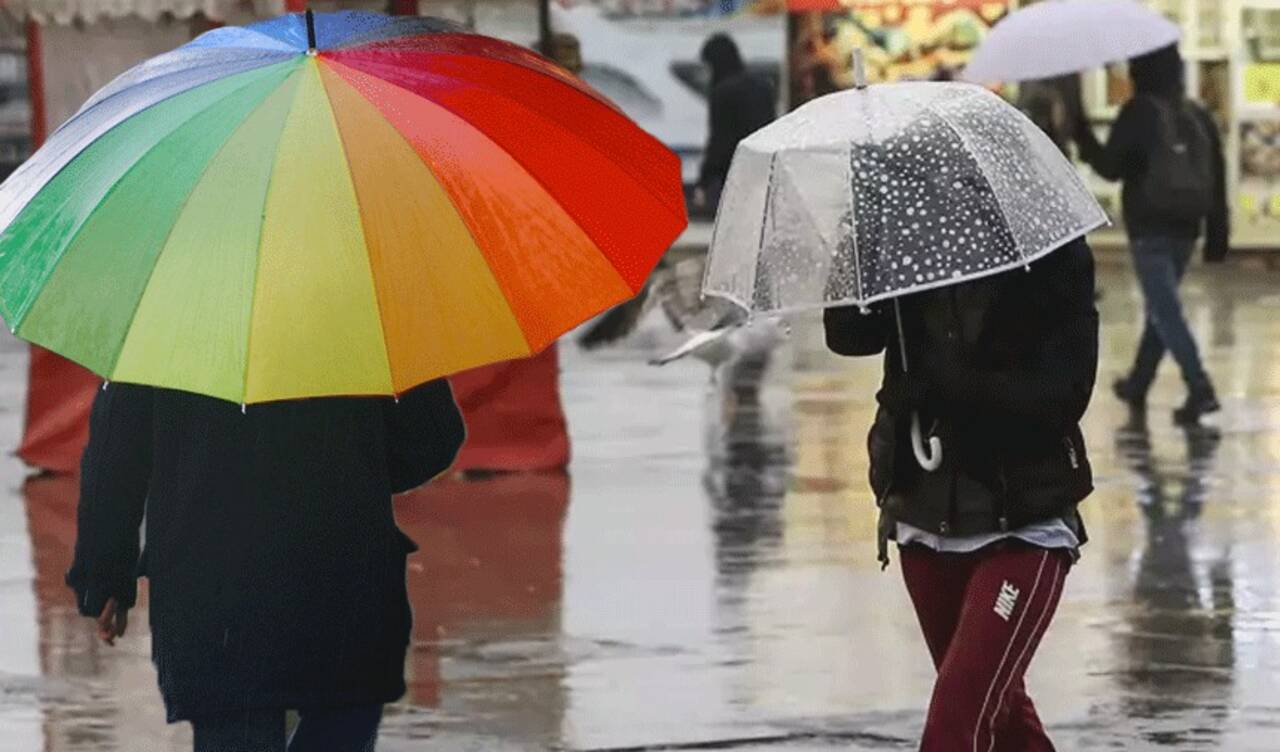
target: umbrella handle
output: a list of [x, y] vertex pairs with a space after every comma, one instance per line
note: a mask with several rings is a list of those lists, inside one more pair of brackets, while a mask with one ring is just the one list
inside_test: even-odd
[[942, 465], [943, 457], [941, 440], [937, 437], [929, 437], [927, 449], [923, 437], [920, 417], [918, 413], [914, 413], [912, 418], [911, 435], [913, 452], [917, 461], [921, 468], [928, 472], [936, 472]]
[[[935, 472], [941, 467], [943, 459], [941, 440], [937, 437], [930, 437], [926, 448], [919, 413], [915, 412], [912, 417], [911, 434], [913, 452], [917, 461], [921, 468], [928, 472]], [[907, 373], [909, 365], [906, 349], [906, 340], [902, 320], [899, 300], [895, 298], [893, 302], [898, 333], [903, 373]]]

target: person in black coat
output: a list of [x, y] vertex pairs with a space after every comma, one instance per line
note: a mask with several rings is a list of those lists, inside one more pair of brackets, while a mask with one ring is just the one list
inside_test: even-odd
[[[1133, 261], [1147, 304], [1146, 324], [1131, 372], [1112, 386], [1116, 395], [1136, 412], [1144, 412], [1148, 393], [1166, 351], [1175, 358], [1188, 388], [1187, 402], [1173, 416], [1181, 425], [1197, 424], [1201, 416], [1220, 410], [1216, 393], [1182, 309], [1178, 287], [1190, 263], [1198, 238], [1205, 237], [1204, 257], [1210, 262], [1224, 261], [1228, 251], [1230, 233], [1224, 152], [1218, 126], [1206, 110], [1185, 98], [1185, 66], [1176, 44], [1132, 60], [1129, 67], [1136, 94], [1122, 109], [1105, 145], [1099, 143], [1083, 117], [1076, 132], [1081, 156], [1103, 179], [1123, 181], [1123, 211]], [[1188, 202], [1174, 199], [1184, 192], [1194, 197]], [[1187, 167], [1171, 173], [1169, 165], [1177, 163]]]
[[[126, 384], [109, 384], [97, 395], [90, 419], [90, 440], [84, 454], [74, 563], [67, 576], [81, 614], [98, 619], [100, 636], [109, 643], [124, 632], [140, 575], [149, 578], [153, 660], [170, 722], [192, 721], [196, 751], [274, 752], [285, 749], [285, 710], [297, 709], [302, 715], [289, 750], [371, 750], [383, 704], [402, 696], [411, 617], [405, 586], [405, 558], [416, 547], [396, 526], [390, 497], [426, 483], [449, 466], [463, 441], [465, 426], [443, 379], [411, 390], [395, 401], [389, 398], [327, 398], [242, 406], [185, 392]], [[139, 527], [145, 521], [145, 550], [140, 552]]]
[[736, 149], [742, 139], [773, 121], [776, 116], [776, 92], [768, 79], [748, 71], [735, 42], [726, 34], [715, 34], [706, 41], [701, 52], [701, 58], [711, 71], [709, 99], [709, 135], [696, 188], [695, 203], [715, 209]]
[[[1094, 264], [1089, 246], [1081, 238], [1020, 270], [907, 296], [899, 300], [903, 333], [900, 338], [894, 303], [882, 304], [865, 313], [855, 308], [831, 308], [824, 314], [827, 344], [834, 353], [851, 356], [884, 355], [885, 371], [878, 412], [869, 438], [871, 484], [881, 510], [880, 557], [888, 565], [887, 541], [897, 540], [904, 578], [938, 673], [921, 748], [924, 752], [980, 748], [1052, 750], [1021, 678], [1058, 605], [1064, 579], [1087, 535], [1076, 507], [1092, 492], [1092, 474], [1079, 424], [1091, 399], [1098, 361], [1098, 316], [1094, 301]], [[941, 439], [942, 463], [934, 472], [924, 469], [914, 454], [910, 425], [917, 414], [928, 433]], [[901, 365], [904, 342], [909, 370]], [[1022, 656], [1010, 666], [1008, 654]]]

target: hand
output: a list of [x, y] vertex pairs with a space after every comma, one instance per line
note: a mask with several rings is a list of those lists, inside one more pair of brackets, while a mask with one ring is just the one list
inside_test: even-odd
[[923, 406], [926, 400], [926, 382], [922, 379], [909, 373], [889, 380], [876, 396], [877, 402], [891, 415], [901, 418], [906, 417]]
[[96, 619], [99, 639], [109, 646], [114, 646], [115, 640], [125, 634], [128, 622], [128, 609], [119, 607], [115, 598], [110, 598], [106, 603], [102, 612]]

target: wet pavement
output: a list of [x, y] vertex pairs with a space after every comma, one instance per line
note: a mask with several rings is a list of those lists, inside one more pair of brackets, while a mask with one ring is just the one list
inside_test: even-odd
[[[408, 564], [415, 623], [407, 697], [389, 711], [381, 750], [597, 750], [718, 749], [797, 752], [914, 748], [933, 673], [896, 571], [881, 573], [875, 563], [873, 503], [866, 488], [864, 445], [880, 365], [826, 355], [814, 320], [800, 321], [758, 385], [759, 362], [711, 381], [705, 365], [687, 360], [658, 370], [643, 364], [650, 351], [679, 340], [655, 321], [623, 347], [596, 356], [564, 347], [564, 389], [576, 446], [572, 473], [440, 482], [398, 502], [400, 523], [423, 548]], [[1234, 268], [1197, 273], [1189, 284], [1190, 315], [1227, 405], [1215, 428], [1186, 432], [1173, 428], [1168, 413], [1183, 397], [1171, 365], [1161, 375], [1148, 427], [1130, 425], [1114, 400], [1101, 389], [1086, 424], [1100, 489], [1083, 510], [1093, 538], [1068, 584], [1059, 617], [1032, 666], [1028, 686], [1061, 750], [1274, 750], [1280, 725], [1280, 341], [1280, 273]], [[163, 724], [142, 610], [135, 612], [129, 636], [114, 650], [97, 644], [61, 582], [74, 538], [75, 481], [63, 479], [24, 480], [23, 468], [7, 456], [0, 463], [0, 668], [0, 751], [183, 750], [189, 730]], [[1141, 323], [1136, 290], [1122, 264], [1104, 266], [1103, 385], [1127, 365]], [[16, 446], [25, 367], [22, 347], [0, 342], [0, 443]]]

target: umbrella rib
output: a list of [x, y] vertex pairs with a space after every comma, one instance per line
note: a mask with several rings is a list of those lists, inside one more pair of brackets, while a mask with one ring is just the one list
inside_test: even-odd
[[[612, 159], [610, 153], [588, 140], [582, 139], [581, 142], [600, 155], [630, 177], [632, 181], [646, 193], [650, 195], [656, 204], [662, 207], [677, 219], [687, 222], [687, 218], [682, 211], [678, 210], [648, 184], [635, 175], [633, 171]], [[535, 117], [571, 134], [577, 136], [574, 132], [564, 125], [493, 87], [471, 82], [477, 88], [482, 89], [508, 102]], [[435, 99], [405, 88], [396, 82], [385, 78], [360, 66], [347, 66], [378, 78], [419, 98], [424, 99], [448, 110], [466, 122], [477, 131], [484, 132], [466, 120], [466, 115]], [[629, 121], [627, 125], [656, 146], [668, 152], [668, 148], [634, 123]], [[490, 140], [524, 167], [524, 163], [494, 139], [484, 134]], [[545, 184], [530, 171], [531, 176], [546, 188]], [[423, 71], [424, 75], [440, 77], [441, 76]], [[375, 61], [374, 65], [380, 67], [386, 64]], [[338, 64], [347, 65], [342, 60], [338, 59]]]
[[[390, 130], [405, 144], [408, 149], [416, 155], [423, 167], [440, 186], [442, 191], [453, 201], [453, 197], [446, 187], [444, 182], [439, 176], [434, 167], [427, 159], [401, 131], [392, 125]], [[489, 267], [487, 270], [497, 290], [502, 293], [501, 297], [513, 321], [517, 321], [517, 327], [524, 342], [529, 355], [536, 354], [533, 345], [529, 340], [528, 335], [518, 324], [519, 320], [512, 303], [497, 276]], [[454, 205], [454, 210], [472, 243], [480, 254], [482, 258], [486, 258], [486, 267], [488, 266], [487, 259], [484, 254], [480, 240], [476, 236], [474, 230], [463, 213]], [[342, 85], [350, 86], [357, 95], [369, 102], [370, 106], [377, 110], [377, 104], [363, 94], [358, 87], [354, 87], [339, 74], [336, 78], [340, 79]], [[345, 132], [339, 124], [339, 136], [343, 139], [345, 152]], [[357, 202], [359, 200], [359, 191], [356, 191]], [[502, 148], [495, 143], [495, 148]], [[375, 295], [376, 293], [376, 278], [375, 280]], [[379, 306], [381, 311], [381, 300]], [[364, 215], [362, 211], [362, 220]]]
[[850, 234], [851, 250], [854, 261], [854, 270], [856, 285], [856, 295], [861, 300], [865, 295], [864, 282], [860, 255], [861, 251], [858, 241], [857, 232], [857, 209], [858, 203], [856, 191], [852, 183], [855, 178], [853, 166], [853, 153], [851, 148], [848, 161], [850, 194]]
[[[548, 199], [577, 224], [581, 225], [577, 218], [565, 208], [561, 201], [551, 191], [545, 182], [535, 174], [519, 158], [486, 132], [467, 120], [466, 116], [453, 108], [432, 98], [426, 97], [402, 86], [394, 81], [383, 78], [377, 75], [352, 66], [347, 66], [340, 61], [335, 61], [340, 65], [378, 79], [384, 83], [406, 93], [407, 95], [418, 98], [446, 111], [510, 158], [535, 184], [539, 186]], [[587, 234], [592, 243], [608, 263], [609, 267], [614, 271], [622, 285], [631, 291], [633, 295], [638, 293], [643, 286], [633, 288], [622, 275], [614, 263], [600, 247], [594, 238]], [[665, 202], [660, 200], [655, 195], [655, 203], [669, 209]], [[607, 158], [607, 154], [588, 143], [589, 146]], [[648, 192], [653, 195], [643, 183], [635, 182]], [[529, 110], [516, 102], [522, 109]], [[541, 116], [530, 110], [535, 116]], [[654, 259], [655, 266], [659, 259]]]
[[[991, 191], [993, 198], [1000, 210], [1001, 218], [1004, 222], [1014, 243], [1023, 265], [1029, 263], [1030, 259], [1020, 239], [1016, 237], [1009, 219], [1010, 215], [999, 194], [977, 157], [978, 152], [960, 129], [940, 110], [929, 104], [925, 108], [936, 117], [951, 130], [974, 158], [978, 173]], [[950, 101], [963, 102], [972, 99], [975, 94]]]
[[[750, 288], [752, 300], [756, 299], [756, 288], [759, 277], [760, 258], [765, 248], [766, 230], [771, 214], [769, 210], [773, 200], [774, 188], [774, 181], [778, 152], [770, 154], [769, 171], [766, 183], [766, 191], [761, 213], [760, 226], [757, 248], [752, 269]], [[748, 308], [748, 315], [752, 313], [753, 308]]]
[[[132, 83], [100, 99], [93, 99], [85, 106], [79, 109], [72, 118], [54, 131], [54, 135], [72, 121], [123, 95], [133, 92], [137, 87], [158, 82], [189, 73], [204, 66], [196, 64], [188, 67], [170, 71]], [[294, 54], [282, 52], [272, 52], [268, 53], [258, 50], [259, 58], [238, 73], [253, 70], [288, 61]], [[185, 92], [216, 82], [219, 78], [214, 78], [174, 92], [165, 97], [147, 105], [126, 117], [127, 119]], [[123, 73], [103, 88], [110, 88], [116, 81], [130, 74], [132, 69]], [[228, 61], [221, 64], [230, 66], [242, 61]], [[232, 48], [213, 48], [217, 49], [234, 49]]]
[[[141, 114], [185, 94], [223, 79], [215, 78], [197, 83], [189, 87], [175, 91], [135, 111], [123, 116], [115, 123], [84, 144], [72, 154], [66, 157], [66, 161], [42, 181], [39, 187], [24, 199], [20, 199], [1, 209], [0, 213], [11, 217], [6, 225], [11, 224], [40, 192], [43, 188], [60, 175], [85, 151], [99, 140]], [[40, 151], [52, 145], [57, 137], [68, 125], [101, 105], [131, 90], [125, 89], [110, 96], [87, 108], [83, 108], [64, 124], [55, 129]], [[18, 179], [25, 175], [27, 167], [34, 163], [29, 161], [18, 168], [0, 187], [0, 197]], [[288, 62], [287, 57], [238, 70], [229, 75], [237, 75]], [[191, 71], [187, 70], [167, 74], [143, 81], [139, 86]]]
[[[364, 47], [389, 46], [400, 39], [449, 33], [462, 34], [468, 33], [465, 27], [457, 23], [436, 17], [424, 16], [390, 16], [387, 23], [362, 32], [352, 34], [326, 49], [335, 51], [357, 49]], [[398, 27], [403, 33], [396, 33]]]
[[[866, 97], [868, 101], [867, 107], [863, 108], [864, 119], [867, 129], [867, 142], [873, 146], [877, 146], [874, 128], [874, 120], [871, 115], [872, 95], [873, 90], [869, 88], [861, 90], [861, 95]], [[865, 296], [865, 285], [862, 276], [860, 250], [855, 247], [856, 272], [858, 279], [858, 294], [860, 299]], [[886, 230], [888, 223], [888, 210], [887, 201], [882, 200], [880, 208], [880, 221], [881, 243], [883, 243], [883, 237], [887, 234]], [[856, 224], [854, 229], [856, 234]]]
[[[358, 52], [362, 50], [373, 52], [383, 49], [399, 50], [408, 47], [409, 51], [427, 55], [463, 57], [488, 61], [496, 60], [517, 66], [562, 84], [568, 85], [607, 106], [620, 114], [625, 114], [619, 106], [603, 94], [582, 80], [566, 73], [560, 73], [560, 67], [524, 48], [491, 38], [459, 31], [417, 35], [420, 39], [443, 36], [476, 38], [502, 48], [505, 54], [499, 57], [461, 50], [445, 49], [433, 49], [429, 46], [413, 47], [398, 44], [399, 40], [393, 40], [387, 44], [385, 40], [339, 47], [345, 51]], [[556, 66], [549, 71], [548, 66]]]
[[[196, 119], [247, 88], [255, 85], [256, 81], [251, 81], [232, 90], [176, 125], [144, 152], [114, 179], [109, 187], [84, 220], [58, 252], [57, 257], [49, 266], [49, 270], [42, 281], [47, 281], [52, 275], [69, 249], [76, 243], [88, 222], [101, 206], [109, 200], [121, 184], [147, 155], [157, 145]], [[29, 314], [39, 296], [37, 294], [18, 314], [16, 320], [11, 323], [11, 330], [15, 332], [19, 329]]]
[[[305, 50], [295, 49], [286, 41], [266, 33], [257, 28], [260, 24], [256, 23], [244, 26], [225, 26], [207, 31], [178, 48], [178, 50], [207, 48], [220, 49], [276, 49], [293, 54], [299, 54]], [[241, 32], [249, 32], [269, 42], [273, 43], [273, 47], [246, 47], [242, 45], [227, 45], [195, 44], [203, 40], [210, 40], [218, 36], [227, 35], [233, 35]]]
[[[251, 295], [249, 313], [246, 319], [246, 327], [241, 400], [242, 408], [247, 402], [250, 371], [250, 359], [252, 351], [252, 339], [257, 302], [262, 256], [262, 243], [265, 225], [265, 203], [270, 196], [275, 177], [275, 172], [284, 130], [282, 123], [280, 135], [276, 140], [276, 147], [272, 157], [272, 169], [268, 176], [264, 195], [264, 206], [263, 215], [259, 222]], [[290, 112], [301, 88], [300, 84], [295, 87], [290, 103]], [[288, 114], [284, 120], [287, 122]]]
[[[1078, 236], [1072, 235], [1064, 239], [1057, 240], [1044, 251], [1033, 253], [1019, 246], [1019, 253], [1023, 258], [1022, 262], [1001, 269], [1004, 271], [1028, 264], [1041, 258]], [[970, 152], [976, 154], [970, 142], [956, 126], [942, 112], [928, 104], [928, 109], [953, 131]], [[1110, 218], [1094, 203], [1097, 214], [1084, 233], [1085, 234], [1110, 223]], [[994, 198], [1000, 208], [1002, 216], [1008, 224], [1007, 211], [1000, 199], [999, 193], [995, 190], [985, 172], [980, 173], [991, 189]], [[1073, 169], [1068, 171], [1073, 181], [1083, 193], [1088, 195], [1091, 191], [1077, 170]], [[964, 97], [949, 100], [943, 105], [967, 100], [982, 95], [970, 94]], [[1037, 127], [1019, 111], [1015, 111], [1017, 116], [1023, 119], [1030, 128]], [[1009, 234], [1013, 236], [1012, 227]], [[1019, 242], [1015, 236], [1015, 243]]]
[[[240, 125], [230, 131], [226, 138], [206, 163], [178, 209], [147, 275], [147, 280], [143, 285], [135, 302], [122, 336], [121, 346], [116, 348], [109, 373], [114, 374], [123, 351], [123, 343], [128, 340], [128, 335], [163, 255], [183, 214], [211, 167], [226, 148], [227, 144], [231, 141], [253, 114], [260, 109], [270, 96], [270, 92], [267, 92]], [[297, 72], [282, 80], [282, 85]]]
[[[363, 225], [367, 216], [363, 209], [360, 192], [356, 184], [351, 167], [351, 160], [345, 132], [334, 111], [334, 105], [323, 76], [321, 76], [321, 87], [325, 94], [325, 99], [334, 128], [338, 136], [350, 188], [357, 208], [361, 223], [361, 236], [364, 240], [365, 250], [364, 257], [369, 272], [370, 284], [378, 311], [379, 332], [382, 340], [384, 356], [387, 364], [388, 382], [391, 386], [394, 395], [400, 395], [396, 380], [396, 373], [391, 363], [391, 354], [386, 331], [386, 312], [369, 249], [369, 241]], [[468, 233], [472, 232], [468, 226]]]

